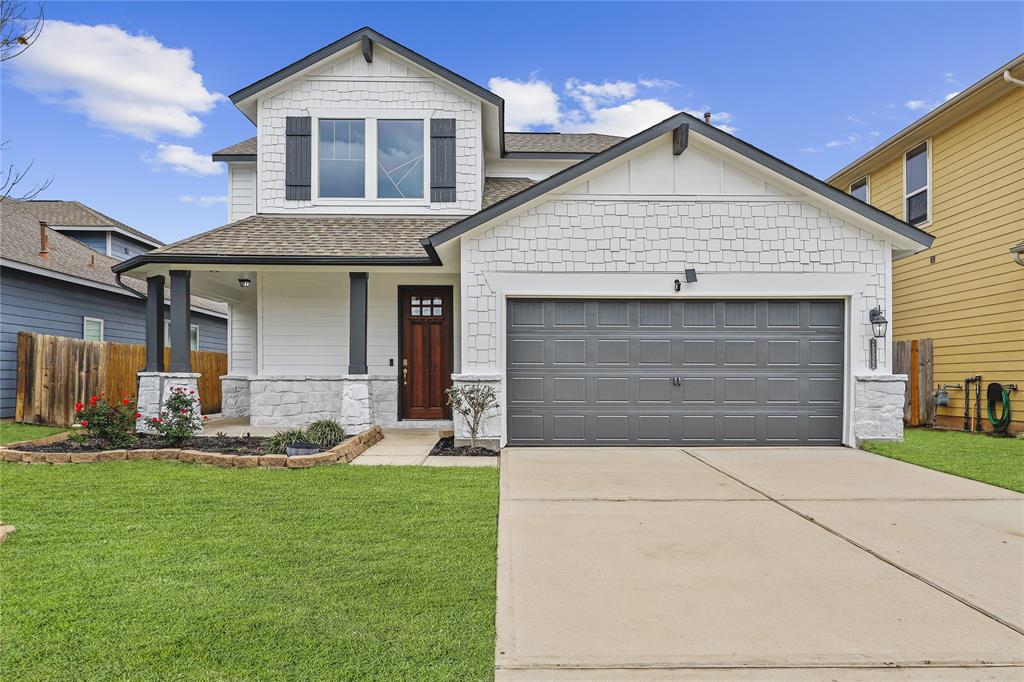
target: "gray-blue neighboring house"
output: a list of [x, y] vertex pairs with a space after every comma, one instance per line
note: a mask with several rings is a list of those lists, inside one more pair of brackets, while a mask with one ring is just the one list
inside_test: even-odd
[[[127, 276], [119, 283], [110, 268], [116, 263], [163, 245], [157, 240], [76, 201], [0, 201], [0, 418], [14, 416], [17, 375], [17, 333], [21, 331], [126, 343], [145, 344], [145, 282]], [[223, 304], [193, 296], [192, 301], [192, 348], [206, 351], [227, 352], [227, 307]]]

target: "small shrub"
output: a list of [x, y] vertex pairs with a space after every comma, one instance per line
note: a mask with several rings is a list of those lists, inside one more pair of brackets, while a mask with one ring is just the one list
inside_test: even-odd
[[497, 392], [493, 386], [482, 384], [465, 384], [450, 387], [446, 391], [448, 403], [454, 410], [465, 418], [469, 429], [470, 448], [475, 448], [479, 430], [483, 417], [488, 410], [498, 406]]
[[303, 428], [292, 428], [278, 431], [266, 441], [264, 448], [266, 454], [286, 454], [286, 446], [291, 443], [302, 442], [310, 442], [309, 434]]
[[89, 434], [85, 427], [82, 426], [81, 422], [71, 424], [68, 434], [68, 439], [79, 446], [84, 446], [87, 440], [88, 440]]
[[201, 431], [203, 427], [203, 423], [207, 418], [199, 415], [199, 400], [194, 390], [187, 390], [183, 387], [176, 386], [170, 388], [170, 395], [164, 405], [158, 417], [152, 417], [147, 420], [149, 424], [157, 433], [165, 444], [172, 446], [179, 446]]
[[344, 440], [345, 434], [344, 429], [340, 423], [333, 419], [320, 419], [309, 424], [305, 427], [305, 431], [310, 440], [309, 442], [315, 443], [326, 450], [333, 448]]
[[[87, 428], [90, 436], [100, 440], [107, 446], [113, 448], [122, 448], [134, 445], [137, 441], [135, 430], [138, 417], [135, 401], [126, 395], [120, 402], [108, 401], [104, 392], [90, 397], [88, 403], [76, 403], [76, 421], [80, 428]], [[78, 437], [72, 435], [73, 441]]]

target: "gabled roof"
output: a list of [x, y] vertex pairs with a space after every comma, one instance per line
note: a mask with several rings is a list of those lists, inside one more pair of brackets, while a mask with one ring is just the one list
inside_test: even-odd
[[257, 138], [255, 136], [213, 152], [212, 157], [213, 162], [253, 161], [257, 161]]
[[38, 219], [53, 227], [60, 227], [109, 228], [114, 231], [124, 233], [155, 246], [160, 246], [164, 243], [151, 236], [131, 227], [77, 201], [59, 200], [42, 200], [34, 199], [20, 203]]
[[[91, 285], [110, 290], [123, 291], [111, 269], [120, 262], [99, 253], [78, 241], [51, 228], [46, 229], [48, 258], [40, 255], [40, 220], [30, 205], [34, 203], [7, 199], [0, 202], [0, 257], [8, 267], [27, 266], [32, 272], [75, 281], [87, 286]], [[226, 315], [227, 309], [224, 304], [193, 296], [191, 307], [220, 315]], [[128, 277], [122, 283], [138, 294], [146, 294], [145, 282]]]
[[797, 183], [806, 189], [846, 208], [892, 231], [927, 247], [935, 240], [931, 235], [841, 191], [779, 159], [684, 112], [669, 118], [529, 187], [523, 191], [454, 224], [423, 240], [424, 247], [430, 250], [479, 226], [489, 222], [578, 178], [684, 125], [707, 138]]
[[364, 37], [383, 46], [420, 67], [450, 82], [464, 90], [499, 108], [503, 107], [503, 99], [481, 86], [459, 75], [368, 27], [364, 27], [235, 92], [229, 97], [235, 105], [347, 48], [362, 42]]

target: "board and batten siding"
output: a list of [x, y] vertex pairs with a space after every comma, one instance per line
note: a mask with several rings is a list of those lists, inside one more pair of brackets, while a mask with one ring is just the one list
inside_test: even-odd
[[117, 233], [112, 232], [110, 235], [111, 257], [118, 260], [125, 260], [150, 251], [153, 247], [131, 239]]
[[255, 164], [233, 162], [228, 164], [229, 185], [228, 204], [228, 222], [234, 222], [252, 215], [256, 212], [256, 173]]
[[[1024, 89], [1016, 88], [931, 137], [932, 191], [932, 222], [921, 227], [937, 237], [931, 249], [893, 263], [893, 305], [891, 330], [894, 340], [933, 339], [934, 383], [962, 384], [965, 377], [981, 374], [984, 426], [991, 428], [985, 416], [985, 388], [989, 382], [1015, 383], [1022, 389], [1012, 394], [1013, 430], [1024, 431], [1024, 268], [1014, 263], [1008, 248], [1024, 240]], [[903, 153], [924, 140], [916, 139], [900, 150], [901, 157], [870, 170], [870, 203], [903, 219]], [[963, 428], [964, 392], [950, 389], [950, 406], [936, 408], [939, 426]]]
[[257, 308], [255, 299], [230, 305], [230, 329], [229, 374], [245, 376], [255, 375], [257, 371], [256, 338], [257, 334]]
[[[17, 332], [24, 331], [82, 339], [84, 316], [104, 320], [104, 341], [145, 344], [145, 302], [137, 297], [99, 290], [20, 271], [4, 268], [0, 274], [0, 286], [3, 292], [3, 304], [0, 310], [0, 416], [13, 417], [17, 377]], [[226, 352], [227, 325], [223, 318], [204, 315], [193, 310], [192, 321], [199, 326], [199, 346], [202, 351]]]
[[106, 255], [107, 251], [107, 232], [103, 231], [73, 230], [61, 230], [60, 233], [66, 236], [70, 237], [91, 248], [101, 254]]

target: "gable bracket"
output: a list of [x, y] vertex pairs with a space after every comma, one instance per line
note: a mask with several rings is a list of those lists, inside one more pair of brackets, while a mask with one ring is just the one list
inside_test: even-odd
[[673, 155], [677, 156], [682, 154], [688, 145], [689, 123], [682, 123], [673, 130], [672, 142], [673, 146]]
[[373, 60], [373, 42], [370, 36], [364, 34], [361, 39], [361, 45], [363, 57], [367, 63], [371, 63]]

